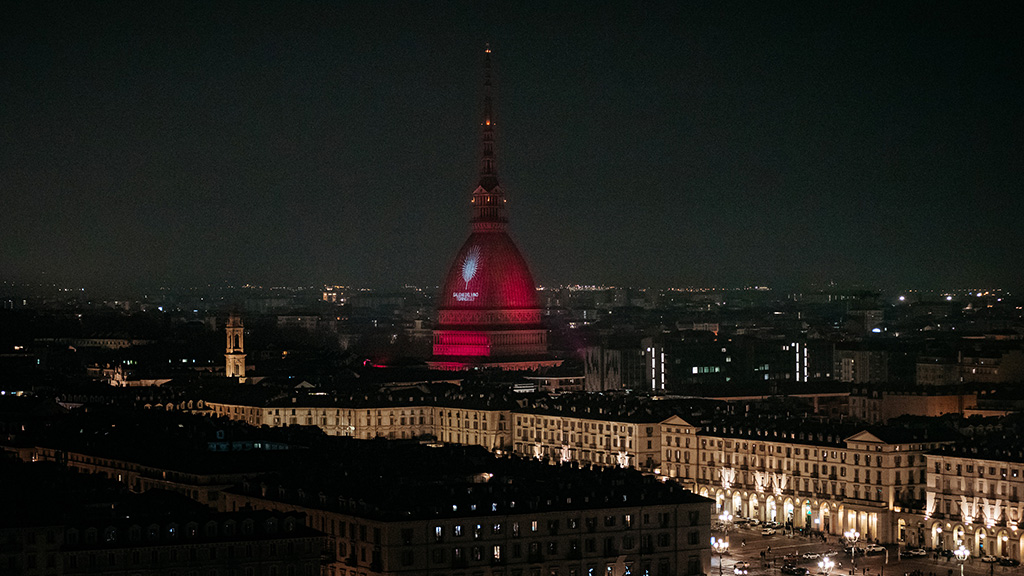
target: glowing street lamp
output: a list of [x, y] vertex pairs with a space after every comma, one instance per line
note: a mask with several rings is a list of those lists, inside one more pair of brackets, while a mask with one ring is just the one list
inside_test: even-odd
[[961, 576], [963, 576], [964, 564], [970, 555], [970, 553], [968, 549], [964, 547], [962, 543], [961, 543], [958, 549], [953, 552], [954, 555], [960, 564], [960, 570]]
[[827, 557], [818, 562], [819, 571], [826, 576], [829, 576], [835, 564], [831, 558]]
[[722, 539], [712, 540], [712, 546], [714, 550], [718, 553], [719, 557], [719, 568], [720, 576], [722, 576], [723, 572], [723, 557], [727, 550], [729, 546], [729, 542]]
[[853, 567], [854, 573], [856, 569], [856, 559], [855, 555], [856, 551], [856, 544], [860, 537], [860, 533], [857, 531], [852, 529], [844, 532], [844, 536], [848, 542], [851, 548], [851, 560]]
[[718, 518], [722, 526], [723, 532], [728, 533], [729, 529], [729, 526], [733, 519], [733, 515], [727, 512], [724, 512], [718, 516]]

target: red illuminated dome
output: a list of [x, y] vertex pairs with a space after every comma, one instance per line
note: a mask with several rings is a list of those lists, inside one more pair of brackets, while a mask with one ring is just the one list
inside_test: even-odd
[[485, 53], [484, 115], [482, 126], [482, 151], [479, 183], [472, 195], [472, 233], [457, 254], [448, 272], [439, 298], [437, 327], [433, 336], [433, 357], [429, 363], [432, 367], [442, 369], [465, 369], [479, 367], [497, 367], [505, 369], [534, 369], [561, 364], [547, 356], [547, 334], [540, 321], [540, 309], [533, 280], [526, 261], [506, 232], [505, 197], [497, 178], [494, 151], [490, 72], [490, 49]]
[[473, 232], [458, 253], [447, 275], [439, 302], [439, 309], [443, 311], [468, 310], [539, 310], [535, 285], [525, 260], [507, 233], [503, 231]]

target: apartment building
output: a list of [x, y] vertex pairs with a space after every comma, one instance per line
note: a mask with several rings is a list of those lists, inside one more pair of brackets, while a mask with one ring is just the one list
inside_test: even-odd
[[923, 516], [907, 519], [908, 529], [917, 532], [924, 545], [946, 549], [956, 549], [961, 544], [968, 548], [973, 556], [993, 555], [1010, 557], [1019, 560], [1024, 558], [1024, 501], [1024, 455], [1019, 446], [995, 447], [968, 446], [948, 447], [927, 456], [927, 497]]

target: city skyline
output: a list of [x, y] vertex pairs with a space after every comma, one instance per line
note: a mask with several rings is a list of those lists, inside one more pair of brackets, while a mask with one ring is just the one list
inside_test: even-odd
[[0, 217], [0, 278], [21, 283], [49, 279], [92, 287], [186, 285], [225, 281], [276, 284], [436, 285], [464, 235], [478, 157], [479, 61], [486, 41], [496, 52], [498, 163], [513, 220], [510, 231], [541, 284], [587, 283], [644, 286], [861, 284], [929, 288], [964, 286], [1019, 288], [1021, 188], [1022, 113], [1018, 107], [1020, 46], [1001, 7], [957, 4], [882, 6], [689, 7], [562, 4], [543, 8], [488, 7], [482, 4], [193, 6], [186, 3], [152, 7], [42, 4], [7, 6], [0, 51], [9, 65], [2, 85], [0, 176], [8, 209]]

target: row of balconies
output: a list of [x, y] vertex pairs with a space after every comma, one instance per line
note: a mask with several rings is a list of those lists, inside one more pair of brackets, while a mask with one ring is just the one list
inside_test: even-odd
[[974, 497], [973, 496], [992, 498], [1008, 498], [1012, 500], [1017, 500], [1017, 494], [1004, 494], [1000, 491], [996, 489], [984, 490], [976, 490], [971, 487], [967, 487], [962, 489], [953, 487], [946, 485], [941, 493], [945, 494], [958, 496], [961, 495]]

